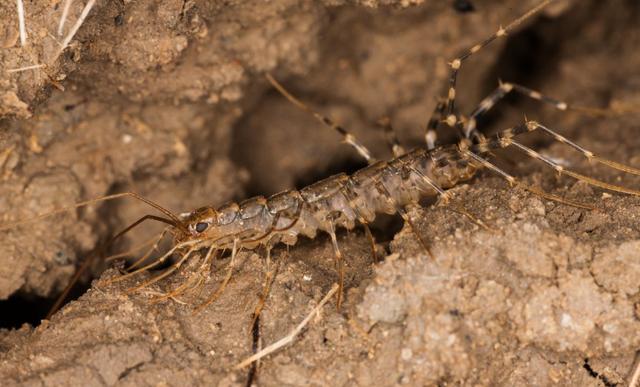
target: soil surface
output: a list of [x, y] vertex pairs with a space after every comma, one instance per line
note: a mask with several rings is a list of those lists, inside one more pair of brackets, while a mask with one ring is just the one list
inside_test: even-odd
[[[68, 47], [60, 53], [60, 43], [83, 11], [84, 2], [73, 1], [61, 37], [57, 31], [65, 1], [24, 2], [27, 45], [21, 45], [16, 2], [0, 2], [0, 224], [5, 224], [85, 200], [132, 189], [175, 213], [306, 185], [336, 172], [351, 172], [365, 165], [340, 137], [276, 93], [262, 75], [268, 70], [299, 98], [347, 128], [380, 158], [391, 158], [378, 118], [389, 116], [406, 148], [424, 147], [424, 127], [440, 96], [446, 96], [451, 60], [535, 6], [539, 1], [334, 1], [97, 1]], [[640, 199], [581, 183], [517, 152], [504, 151], [496, 163], [518, 179], [553, 194], [600, 208], [599, 212], [560, 204], [514, 187], [488, 170], [448, 192], [496, 231], [486, 231], [440, 199], [407, 209], [436, 259], [431, 261], [406, 223], [384, 216], [373, 226], [380, 265], [373, 266], [369, 242], [363, 230], [339, 231], [338, 242], [346, 258], [345, 299], [339, 312], [333, 298], [290, 345], [263, 359], [252, 384], [260, 386], [627, 386], [636, 365], [640, 341]], [[80, 282], [91, 287], [48, 320], [40, 320], [82, 262], [114, 234], [147, 213], [158, 213], [139, 201], [129, 198], [95, 204], [0, 232], [0, 380], [12, 386], [246, 386], [251, 371], [233, 367], [252, 354], [251, 318], [265, 283], [265, 261], [262, 250], [240, 252], [236, 271], [219, 299], [194, 315], [195, 308], [214, 293], [226, 274], [227, 258], [216, 261], [201, 295], [148, 303], [158, 293], [180, 286], [197, 267], [195, 261], [163, 281], [123, 297], [118, 294], [158, 274], [148, 272], [102, 288], [95, 285], [120, 275], [124, 267], [96, 260]], [[502, 80], [518, 83], [564, 101], [598, 108], [640, 106], [640, 14], [636, 1], [559, 1], [463, 62], [457, 85], [457, 99], [461, 114], [468, 115]], [[262, 347], [282, 339], [315, 307], [338, 279], [329, 237], [325, 235], [272, 250], [274, 277], [259, 324]], [[487, 135], [533, 118], [595, 153], [640, 169], [640, 113], [592, 117], [511, 95], [477, 122]], [[601, 165], [542, 133], [522, 135], [525, 144], [573, 171], [628, 188], [640, 189], [640, 177]], [[112, 255], [133, 248], [157, 234], [163, 225], [151, 224], [128, 234], [108, 251]], [[449, 128], [439, 128], [439, 143], [456, 141]], [[35, 65], [43, 67], [18, 72], [13, 70]]]

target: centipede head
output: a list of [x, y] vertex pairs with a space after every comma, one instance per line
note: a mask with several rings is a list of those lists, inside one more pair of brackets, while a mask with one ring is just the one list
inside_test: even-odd
[[196, 239], [202, 235], [206, 234], [215, 223], [217, 218], [217, 213], [213, 207], [206, 206], [198, 209], [189, 214], [182, 224], [187, 233], [181, 233], [177, 235], [176, 242], [182, 242], [191, 239]]

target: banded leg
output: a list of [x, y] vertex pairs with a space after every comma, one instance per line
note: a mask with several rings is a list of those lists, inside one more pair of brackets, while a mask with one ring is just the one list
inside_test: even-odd
[[506, 35], [508, 31], [514, 28], [549, 4], [555, 0], [546, 0], [525, 14], [508, 25], [504, 28], [501, 26], [498, 31], [480, 43], [471, 48], [470, 50], [458, 57], [451, 62], [451, 68], [450, 85], [447, 102], [447, 113], [446, 122], [451, 128], [455, 127], [458, 121], [456, 115], [454, 114], [456, 90], [455, 88], [456, 84], [457, 73], [460, 68], [463, 61], [482, 49], [482, 48], [498, 38]]
[[473, 159], [485, 167], [497, 173], [508, 181], [512, 187], [515, 185], [539, 196], [558, 202], [585, 209], [601, 211], [599, 208], [573, 201], [548, 193], [544, 191], [525, 184], [521, 182], [514, 177], [503, 171], [486, 160], [477, 154], [468, 149], [462, 149], [461, 153]]
[[499, 140], [510, 139], [520, 134], [539, 130], [550, 136], [555, 140], [572, 148], [580, 153], [589, 160], [595, 160], [602, 164], [621, 171], [631, 173], [636, 175], [640, 175], [640, 169], [635, 168], [607, 159], [587, 150], [563, 136], [542, 125], [535, 121], [527, 121], [526, 123], [514, 126], [514, 127], [495, 134], [486, 139], [485, 143], [474, 145], [474, 152], [479, 153], [484, 153], [488, 152], [492, 149], [504, 148]]
[[384, 127], [385, 135], [387, 142], [394, 157], [397, 158], [405, 154], [405, 149], [401, 145], [393, 128], [388, 117], [384, 117], [378, 121], [378, 124]]
[[400, 215], [403, 219], [410, 227], [418, 239], [420, 243], [432, 260], [436, 260], [433, 254], [417, 228], [404, 209], [400, 206], [399, 206], [395, 200], [381, 182], [376, 182], [375, 186], [378, 192], [390, 201]]
[[335, 124], [332, 120], [311, 108], [293, 96], [268, 73], [264, 74], [268, 80], [282, 95], [299, 108], [306, 111], [322, 123], [332, 128], [344, 137], [346, 143], [356, 150], [370, 165], [377, 161], [370, 151], [350, 133], [345, 129], [339, 125]]
[[575, 179], [583, 181], [591, 185], [622, 193], [640, 196], [640, 191], [635, 190], [622, 187], [602, 182], [592, 178], [567, 169], [548, 158], [521, 144], [512, 139], [505, 139], [504, 141], [509, 145], [513, 145], [515, 148], [533, 158], [541, 161], [556, 169], [560, 175], [563, 173], [575, 178]]
[[[438, 100], [431, 117], [428, 122], [426, 128], [425, 136], [425, 140], [427, 145], [427, 150], [435, 149], [435, 144], [437, 137], [437, 128], [439, 124], [443, 118], [446, 106], [445, 100], [438, 98]], [[463, 135], [460, 132], [459, 135]]]
[[230, 263], [228, 266], [228, 272], [223, 281], [214, 294], [209, 299], [199, 306], [194, 310], [193, 315], [198, 313], [205, 307], [209, 304], [216, 300], [217, 298], [222, 292], [226, 286], [230, 279], [232, 274], [235, 267], [235, 260], [237, 253], [237, 244], [238, 240], [234, 238], [234, 241]]
[[590, 115], [608, 115], [621, 114], [639, 110], [640, 106], [633, 106], [629, 108], [614, 109], [592, 108], [571, 104], [551, 98], [539, 92], [514, 83], [504, 82], [500, 82], [499, 86], [492, 93], [482, 100], [478, 106], [472, 113], [465, 126], [465, 137], [470, 138], [473, 136], [479, 139], [480, 134], [476, 128], [476, 122], [477, 118], [483, 115], [493, 107], [499, 100], [503, 98], [512, 91], [515, 91], [530, 98], [552, 105], [557, 109], [562, 111], [571, 110]]
[[533, 121], [530, 121], [489, 137], [485, 142], [461, 150], [462, 154], [468, 156], [484, 166], [496, 172], [509, 181], [511, 185], [515, 184], [529, 191], [552, 200], [578, 207], [601, 211], [601, 209], [559, 197], [526, 185], [518, 181], [512, 176], [501, 170], [480, 156], [493, 150], [504, 148], [513, 145], [519, 150], [534, 158], [542, 161], [553, 167], [560, 173], [564, 173], [592, 185], [618, 192], [636, 195], [640, 195], [640, 191], [633, 190], [606, 183], [568, 170], [549, 159], [513, 140], [516, 135], [540, 129], [558, 141], [566, 144], [577, 150], [587, 158], [596, 160], [615, 169], [635, 174], [640, 176], [640, 169], [629, 167], [598, 156], [570, 141], [564, 137]]

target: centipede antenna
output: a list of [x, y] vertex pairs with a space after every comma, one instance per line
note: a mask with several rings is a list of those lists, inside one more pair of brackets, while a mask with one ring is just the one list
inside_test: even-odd
[[57, 32], [58, 36], [62, 36], [63, 30], [64, 25], [67, 18], [68, 14], [72, 1], [73, 0], [66, 0], [64, 6], [62, 15], [59, 23], [58, 30]]
[[217, 299], [224, 289], [229, 281], [235, 267], [235, 260], [238, 246], [237, 245], [238, 240], [234, 239], [233, 249], [232, 251], [231, 260], [229, 265], [227, 274], [225, 278], [219, 287], [216, 291], [213, 296], [212, 296], [206, 301], [194, 310], [193, 315], [198, 313], [205, 307]]
[[376, 182], [375, 186], [378, 191], [389, 200], [403, 219], [410, 227], [412, 231], [416, 236], [424, 249], [433, 261], [436, 259], [421, 234], [417, 228], [404, 209], [400, 206], [399, 206], [395, 200], [381, 182]]
[[80, 16], [67, 35], [62, 42], [60, 47], [56, 53], [55, 58], [59, 57], [59, 56], [66, 48], [75, 35], [76, 33], [83, 23], [88, 15], [96, 0], [89, 0], [85, 6]]
[[563, 173], [592, 185], [614, 191], [622, 193], [640, 196], [640, 191], [635, 190], [622, 187], [602, 182], [592, 178], [567, 169], [548, 158], [521, 144], [511, 139], [505, 139], [504, 141], [513, 146], [520, 151], [529, 156], [545, 163], [557, 170], [561, 174]]
[[0, 231], [4, 231], [21, 225], [27, 223], [52, 216], [58, 214], [74, 209], [105, 201], [107, 201], [129, 196], [141, 201], [159, 210], [171, 218], [171, 220], [155, 217], [154, 219], [171, 225], [177, 228], [186, 235], [188, 232], [177, 217], [170, 212], [159, 205], [133, 192], [129, 191], [130, 192], [109, 195], [99, 198], [86, 201], [72, 205], [66, 206], [62, 208], [44, 213], [30, 218], [14, 222], [8, 224], [0, 227]]
[[270, 83], [286, 98], [292, 103], [301, 109], [306, 111], [322, 123], [332, 128], [344, 137], [346, 143], [356, 150], [369, 164], [374, 164], [377, 160], [368, 149], [351, 134], [345, 129], [339, 125], [335, 124], [332, 120], [311, 108], [299, 100], [291, 94], [280, 84], [272, 77], [270, 73], [265, 73], [265, 76]]
[[17, 7], [19, 22], [19, 28], [21, 44], [23, 47], [27, 45], [27, 40], [25, 24], [24, 11], [23, 1], [21, 0], [17, 0]]
[[[118, 233], [99, 249], [89, 256], [75, 274], [63, 292], [58, 298], [47, 314], [46, 319], [50, 319], [52, 315], [56, 312], [82, 274], [86, 271], [95, 258], [99, 256], [109, 248], [114, 242], [133, 228], [147, 220], [155, 220], [171, 224], [171, 221], [166, 219], [151, 215], [146, 215], [133, 223], [123, 230]], [[173, 251], [172, 249], [168, 254], [170, 255]]]
[[498, 31], [480, 43], [474, 46], [468, 51], [455, 59], [450, 63], [451, 67], [450, 86], [447, 101], [447, 112], [446, 123], [451, 127], [455, 128], [456, 124], [458, 121], [456, 115], [454, 114], [456, 90], [455, 88], [456, 84], [457, 73], [460, 68], [463, 61], [493, 41], [502, 36], [506, 36], [508, 31], [514, 28], [535, 14], [555, 0], [545, 0], [525, 14], [509, 24], [505, 27], [500, 26]]

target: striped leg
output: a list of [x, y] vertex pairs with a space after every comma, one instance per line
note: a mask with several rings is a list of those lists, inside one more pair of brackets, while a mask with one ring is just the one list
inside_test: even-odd
[[512, 138], [520, 134], [538, 130], [550, 136], [555, 140], [568, 146], [574, 149], [590, 160], [594, 160], [600, 163], [615, 169], [633, 174], [640, 175], [640, 169], [635, 168], [612, 161], [587, 150], [563, 136], [542, 125], [535, 121], [528, 121], [526, 123], [514, 126], [514, 127], [495, 134], [487, 139], [485, 143], [475, 145], [472, 147], [476, 153], [486, 153], [493, 149], [497, 149], [507, 147], [501, 141]]
[[447, 102], [447, 113], [446, 122], [451, 127], [455, 127], [458, 121], [457, 117], [454, 113], [455, 108], [456, 84], [457, 73], [460, 68], [463, 61], [482, 49], [482, 48], [498, 38], [506, 35], [508, 31], [514, 28], [549, 4], [555, 0], [546, 0], [525, 14], [508, 25], [504, 28], [500, 27], [498, 31], [480, 43], [473, 47], [468, 51], [455, 59], [451, 63], [451, 68], [450, 85]]
[[401, 145], [393, 128], [390, 122], [389, 118], [385, 117], [378, 121], [378, 124], [384, 127], [386, 140], [395, 158], [399, 157], [405, 154], [405, 149]]
[[640, 110], [640, 106], [633, 106], [629, 108], [611, 109], [593, 108], [570, 104], [549, 97], [539, 92], [517, 84], [506, 82], [507, 83], [500, 82], [499, 86], [488, 96], [482, 100], [478, 106], [472, 113], [465, 126], [465, 137], [468, 138], [474, 137], [478, 139], [481, 138], [479, 133], [476, 128], [476, 122], [477, 118], [483, 115], [493, 107], [499, 100], [503, 98], [512, 91], [514, 91], [536, 100], [553, 105], [560, 111], [571, 110], [591, 115], [607, 115], [622, 114], [635, 111]]
[[512, 138], [519, 134], [540, 130], [562, 143], [574, 148], [590, 160], [595, 160], [612, 168], [633, 174], [640, 175], [640, 170], [598, 156], [534, 121], [530, 121], [498, 133], [490, 137], [484, 142], [461, 150], [462, 154], [466, 155], [484, 166], [496, 172], [509, 181], [509, 182], [538, 195], [563, 203], [593, 210], [601, 209], [559, 197], [526, 185], [518, 181], [512, 176], [501, 170], [486, 160], [481, 156], [496, 149], [500, 149], [512, 146], [524, 153], [551, 166], [560, 173], [564, 173], [577, 179], [599, 187], [618, 192], [640, 196], [640, 191], [630, 189], [606, 183], [566, 169], [550, 159], [545, 157], [517, 142]]
[[319, 121], [335, 130], [343, 136], [344, 136], [345, 142], [357, 151], [370, 165], [377, 161], [370, 151], [350, 133], [345, 129], [339, 125], [336, 124], [327, 117], [314, 110], [293, 96], [268, 73], [264, 74], [268, 80], [282, 95], [299, 108], [306, 111]]
[[[438, 98], [438, 101], [435, 107], [431, 117], [426, 126], [425, 139], [427, 146], [427, 150], [435, 149], [435, 144], [437, 137], [437, 128], [439, 124], [443, 118], [446, 106], [445, 100]], [[462, 133], [458, 133], [458, 134], [462, 140]], [[454, 128], [458, 128], [457, 124]]]

